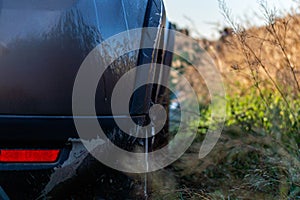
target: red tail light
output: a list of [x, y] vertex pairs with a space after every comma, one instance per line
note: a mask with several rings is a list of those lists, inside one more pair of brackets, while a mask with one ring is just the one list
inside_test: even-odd
[[5, 163], [52, 163], [56, 161], [57, 161], [60, 151], [61, 150], [0, 150], [0, 162]]

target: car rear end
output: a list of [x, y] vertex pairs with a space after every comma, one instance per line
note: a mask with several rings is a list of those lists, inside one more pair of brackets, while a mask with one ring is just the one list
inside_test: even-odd
[[[18, 0], [0, 0], [0, 187], [0, 197], [15, 199], [32, 199], [50, 197], [54, 195], [63, 195], [67, 198], [73, 192], [52, 192], [56, 191], [75, 191], [67, 188], [77, 188], [71, 184], [81, 174], [86, 174], [93, 165], [97, 166], [97, 177], [111, 172], [109, 168], [102, 166], [92, 158], [88, 158], [88, 153], [81, 143], [73, 121], [74, 117], [86, 119], [86, 116], [72, 116], [72, 94], [74, 82], [79, 68], [86, 57], [94, 48], [109, 37], [127, 30], [146, 27], [169, 28], [162, 0], [152, 0], [129, 1], [121, 0], [54, 0], [48, 1], [32, 0], [28, 1]], [[113, 88], [123, 74], [139, 65], [154, 62], [161, 64], [171, 64], [171, 54], [162, 50], [146, 49], [128, 53], [106, 70], [97, 87], [96, 102], [96, 109], [98, 121], [108, 132], [112, 132], [117, 126], [113, 118], [110, 102]], [[133, 95], [130, 107], [130, 116], [125, 116], [121, 113], [114, 117], [125, 118], [132, 118], [137, 122], [143, 123], [147, 120], [148, 112], [151, 102], [162, 101], [162, 94], [164, 90], [158, 86], [148, 85], [143, 90], [139, 90]], [[162, 48], [168, 40], [168, 33], [162, 32], [154, 37], [141, 35], [137, 40], [151, 40], [156, 48]], [[121, 146], [143, 145], [143, 141], [132, 141], [127, 138], [119, 141]], [[157, 71], [148, 75], [158, 76], [163, 72], [165, 77], [169, 72]], [[124, 176], [117, 172], [113, 172], [119, 176]]]

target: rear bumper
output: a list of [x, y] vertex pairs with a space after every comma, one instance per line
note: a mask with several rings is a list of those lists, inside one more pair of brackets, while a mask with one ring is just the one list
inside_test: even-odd
[[[75, 140], [70, 142], [72, 146], [67, 159], [57, 166], [29, 165], [25, 166], [23, 165], [15, 166], [11, 165], [10, 168], [2, 168], [0, 171], [0, 199], [8, 199], [4, 197], [8, 197], [11, 199], [49, 199], [92, 199], [100, 193], [102, 197], [106, 196], [110, 198], [111, 193], [113, 189], [108, 190], [107, 187], [111, 187], [112, 183], [109, 181], [112, 180], [124, 183], [124, 188], [128, 182], [131, 182], [130, 178], [119, 172], [109, 168], [102, 164], [90, 155], [81, 142]], [[129, 191], [131, 187], [127, 187], [119, 190]], [[117, 197], [111, 199], [118, 199]]]
[[[33, 199], [50, 196], [59, 197], [70, 196], [87, 195], [87, 193], [81, 191], [87, 184], [94, 183], [92, 190], [96, 191], [100, 190], [103, 195], [107, 189], [105, 185], [109, 185], [109, 183], [102, 184], [102, 178], [99, 183], [100, 178], [108, 176], [112, 174], [117, 177], [123, 177], [125, 181], [129, 181], [124, 175], [103, 165], [90, 155], [81, 142], [78, 135], [73, 120], [75, 119], [70, 116], [0, 116], [0, 135], [1, 149], [10, 148], [60, 148], [61, 152], [58, 160], [54, 163], [0, 163], [0, 198], [7, 196], [12, 199]], [[112, 116], [96, 116], [103, 129], [107, 131], [118, 129]], [[120, 135], [123, 141], [119, 141], [120, 144], [131, 145], [137, 145], [126, 137]], [[131, 116], [134, 121], [145, 121], [146, 116]], [[127, 120], [130, 116], [116, 116], [120, 119]], [[83, 120], [89, 120], [91, 117], [77, 117]], [[126, 134], [121, 132], [113, 132], [119, 134]], [[88, 182], [84, 182], [89, 175]], [[74, 194], [77, 190], [82, 192]], [[85, 184], [81, 186], [81, 181]]]
[[[53, 163], [0, 163], [0, 171], [38, 170], [45, 169], [51, 169], [61, 165], [69, 158], [72, 147], [72, 141], [80, 141], [74, 122], [74, 117], [70, 116], [14, 116], [0, 115], [0, 149], [60, 149], [61, 151], [58, 160]], [[97, 118], [101, 127], [109, 138], [113, 133], [115, 138], [122, 138], [127, 141], [119, 141], [119, 143], [127, 144], [128, 140], [125, 133], [119, 130], [113, 118], [116, 118], [126, 120], [130, 118], [138, 123], [144, 123], [146, 118], [144, 114], [140, 116], [97, 116]], [[84, 117], [75, 117], [78, 119], [87, 121], [96, 118], [86, 116]], [[113, 130], [118, 130], [117, 132]]]

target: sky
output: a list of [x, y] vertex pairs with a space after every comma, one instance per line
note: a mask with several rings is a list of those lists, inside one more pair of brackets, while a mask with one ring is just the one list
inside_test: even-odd
[[[168, 17], [171, 22], [175, 22], [179, 27], [184, 28], [188, 28], [193, 30], [193, 36], [205, 37], [211, 39], [217, 39], [219, 36], [218, 31], [226, 25], [226, 21], [222, 15], [219, 8], [218, 0], [164, 0]], [[261, 14], [261, 9], [257, 0], [225, 0], [228, 7], [231, 11], [231, 13], [235, 20], [245, 23], [246, 19], [253, 25], [263, 25], [265, 22]], [[277, 11], [282, 13], [286, 12], [292, 8], [295, 9], [299, 7], [300, 3], [295, 3], [295, 0], [266, 0], [269, 7], [276, 8]]]

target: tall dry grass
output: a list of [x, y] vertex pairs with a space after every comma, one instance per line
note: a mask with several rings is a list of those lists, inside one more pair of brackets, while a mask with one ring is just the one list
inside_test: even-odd
[[[199, 135], [198, 141], [186, 152], [182, 158], [175, 163], [158, 177], [153, 177], [153, 199], [300, 199], [300, 153], [299, 149], [300, 139], [300, 100], [300, 15], [294, 12], [287, 14], [283, 17], [274, 9], [269, 7], [265, 1], [259, 2], [266, 26], [246, 28], [232, 19], [230, 10], [227, 6], [225, 1], [219, 0], [220, 8], [229, 25], [227, 34], [216, 41], [198, 40], [203, 48], [211, 55], [223, 76], [228, 96], [228, 115], [226, 126], [218, 143], [212, 152], [202, 160], [197, 159], [198, 152], [204, 135]], [[208, 96], [204, 81], [200, 78], [195, 76], [188, 64], [181, 60], [176, 60], [174, 66], [179, 69], [189, 77], [199, 96]], [[173, 184], [164, 184], [164, 180], [168, 180]], [[207, 98], [204, 102], [210, 101]]]

